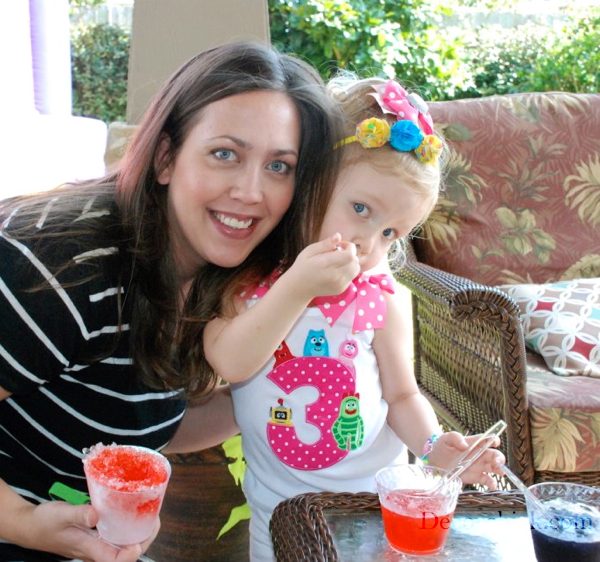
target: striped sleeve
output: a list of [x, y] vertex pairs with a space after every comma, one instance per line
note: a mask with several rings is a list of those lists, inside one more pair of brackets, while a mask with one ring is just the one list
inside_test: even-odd
[[[113, 318], [96, 317], [92, 312], [93, 306], [92, 295], [101, 298], [90, 285], [94, 282], [63, 284], [52, 276], [48, 268], [22, 241], [18, 241], [2, 233], [0, 237], [0, 337], [0, 386], [14, 394], [28, 392], [38, 386], [46, 383], [86, 359], [80, 353], [84, 348], [89, 356], [95, 347], [94, 340], [111, 332], [116, 332], [116, 312]], [[83, 261], [76, 269], [75, 275], [88, 276], [89, 269]], [[103, 285], [104, 292], [112, 289]], [[74, 281], [72, 272], [69, 281]]]

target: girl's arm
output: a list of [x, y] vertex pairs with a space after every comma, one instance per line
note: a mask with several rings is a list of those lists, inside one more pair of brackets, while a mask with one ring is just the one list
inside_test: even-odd
[[[395, 295], [386, 295], [388, 309], [385, 328], [377, 331], [374, 339], [373, 346], [377, 357], [384, 398], [389, 403], [388, 423], [400, 438], [417, 457], [422, 457], [425, 442], [434, 435], [439, 436], [428, 456], [430, 465], [445, 468], [476, 439], [477, 435], [466, 438], [456, 432], [443, 433], [431, 404], [419, 391], [413, 371], [412, 360], [412, 328], [408, 320], [410, 316], [397, 290]], [[502, 473], [500, 466], [505, 462], [503, 453], [494, 449], [489, 449], [466, 471], [460, 476], [463, 481], [482, 484], [491, 489], [496, 489], [497, 483], [488, 473]], [[500, 446], [499, 438], [493, 446]]]
[[373, 346], [377, 359], [384, 398], [389, 405], [388, 422], [392, 429], [416, 456], [420, 457], [426, 440], [433, 435], [442, 432], [433, 409], [425, 397], [421, 395], [413, 373], [412, 354], [412, 328], [409, 321], [410, 314], [402, 295], [403, 288], [399, 287], [393, 295], [385, 293], [387, 312], [385, 328], [377, 330], [373, 342]]
[[339, 234], [331, 238], [308, 246], [298, 257], [290, 269], [283, 274], [254, 306], [242, 310], [233, 318], [217, 318], [206, 326], [204, 336], [204, 348], [207, 359], [215, 371], [227, 382], [240, 382], [249, 378], [261, 368], [272, 356], [301, 314], [315, 297], [341, 294], [360, 270], [354, 244], [341, 243]]

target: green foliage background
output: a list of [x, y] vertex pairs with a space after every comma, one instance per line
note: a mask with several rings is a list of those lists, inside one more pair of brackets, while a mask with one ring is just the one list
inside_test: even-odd
[[[381, 75], [398, 78], [403, 84], [420, 90], [426, 100], [439, 100], [529, 91], [600, 92], [600, 8], [592, 8], [585, 12], [566, 11], [561, 24], [550, 31], [547, 26], [528, 24], [511, 29], [487, 27], [477, 31], [448, 23], [455, 7], [468, 5], [487, 6], [488, 10], [510, 8], [511, 0], [446, 0], [268, 0], [271, 41], [279, 50], [293, 53], [312, 63], [326, 80], [340, 69], [355, 71], [361, 76]], [[73, 114], [96, 117], [108, 122], [125, 120], [128, 56], [130, 32], [114, 25], [73, 25], [72, 40], [73, 80]], [[76, 14], [88, 6], [101, 4], [103, 0], [71, 0], [72, 13]]]
[[127, 100], [127, 85], [130, 33], [116, 26], [103, 24], [88, 26], [78, 26], [72, 33], [72, 81], [73, 93], [72, 114], [93, 117], [109, 122], [125, 120]]

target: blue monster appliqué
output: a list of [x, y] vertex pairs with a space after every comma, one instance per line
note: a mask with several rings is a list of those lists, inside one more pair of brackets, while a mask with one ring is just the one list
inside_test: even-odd
[[324, 330], [309, 330], [304, 347], [303, 356], [314, 356], [329, 357], [329, 347], [327, 339], [326, 339]]

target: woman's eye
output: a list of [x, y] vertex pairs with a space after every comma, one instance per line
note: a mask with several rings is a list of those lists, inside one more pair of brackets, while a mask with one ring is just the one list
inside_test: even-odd
[[269, 168], [273, 171], [277, 173], [282, 173], [284, 174], [290, 171], [291, 167], [290, 165], [285, 162], [281, 161], [275, 161], [269, 165]]
[[355, 212], [361, 216], [366, 217], [368, 214], [368, 209], [364, 204], [358, 203], [354, 203], [354, 208]]
[[388, 228], [384, 229], [383, 234], [384, 238], [385, 238], [389, 240], [395, 240], [397, 237], [395, 230], [391, 228]]
[[235, 158], [235, 152], [231, 150], [225, 149], [218, 149], [213, 152], [214, 155], [220, 160], [228, 161], [236, 159]]

